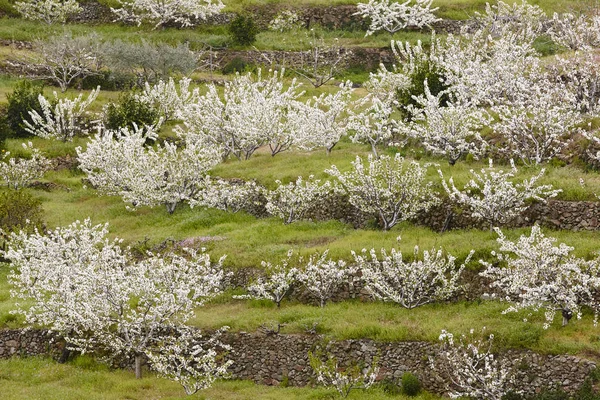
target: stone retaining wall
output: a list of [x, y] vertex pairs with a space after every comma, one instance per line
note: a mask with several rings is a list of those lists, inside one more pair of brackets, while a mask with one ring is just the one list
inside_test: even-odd
[[[227, 333], [222, 340], [232, 346], [232, 351], [226, 356], [234, 362], [230, 370], [234, 379], [248, 379], [260, 384], [269, 385], [278, 385], [285, 380], [292, 386], [303, 386], [315, 382], [308, 358], [308, 352], [321, 348], [336, 356], [341, 366], [346, 366], [358, 362], [370, 363], [374, 356], [379, 356], [380, 375], [377, 379], [389, 379], [398, 382], [404, 372], [410, 372], [418, 376], [424, 387], [431, 392], [443, 394], [447, 389], [445, 380], [431, 368], [430, 359], [440, 353], [439, 345], [426, 342], [376, 342], [372, 340], [352, 340], [324, 342], [323, 337], [316, 335], [267, 335], [260, 333]], [[500, 358], [509, 359], [517, 373], [515, 387], [531, 395], [545, 389], [562, 389], [568, 392], [575, 392], [596, 367], [596, 363], [578, 357], [566, 355], [543, 355], [528, 351], [510, 350], [499, 355]], [[8, 358], [15, 355], [24, 356], [49, 355], [58, 359], [64, 344], [42, 330], [0, 330], [0, 358]]]

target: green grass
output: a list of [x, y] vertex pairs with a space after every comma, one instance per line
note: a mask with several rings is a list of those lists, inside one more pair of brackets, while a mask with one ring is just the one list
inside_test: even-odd
[[[182, 399], [241, 400], [255, 399], [268, 400], [307, 400], [332, 399], [333, 390], [320, 388], [287, 388], [260, 386], [248, 381], [219, 381], [211, 388], [199, 392], [191, 396], [186, 396], [181, 386], [177, 383], [160, 378], [148, 372], [143, 379], [136, 379], [132, 371], [110, 370], [85, 356], [67, 364], [59, 364], [47, 358], [29, 358], [0, 360], [0, 382], [2, 382], [2, 398], [8, 400], [32, 399], [57, 400], [108, 400], [125, 399], [138, 400], [161, 399], [169, 400]], [[367, 391], [357, 390], [351, 393], [348, 399], [364, 399], [367, 395], [369, 399], [378, 400], [391, 399], [404, 400], [409, 398], [401, 395], [386, 395], [379, 387]], [[434, 400], [440, 397], [425, 393], [411, 399], [419, 400]]]

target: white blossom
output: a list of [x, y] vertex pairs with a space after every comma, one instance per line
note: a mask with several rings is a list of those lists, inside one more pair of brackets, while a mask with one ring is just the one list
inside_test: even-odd
[[166, 82], [162, 80], [152, 86], [146, 81], [143, 91], [139, 94], [135, 95], [136, 99], [150, 106], [151, 108], [156, 109], [165, 121], [173, 119], [180, 119], [182, 113], [186, 106], [196, 101], [199, 96], [198, 88], [190, 91], [191, 78], [183, 78], [178, 82], [179, 90], [172, 77]]
[[345, 262], [341, 260], [335, 261], [327, 258], [328, 254], [328, 250], [321, 254], [314, 255], [309, 258], [308, 262], [300, 271], [298, 275], [298, 281], [304, 286], [307, 291], [319, 300], [320, 307], [324, 307], [327, 301], [333, 297], [344, 283], [347, 283], [350, 276], [353, 272], [352, 268], [347, 267]]
[[309, 359], [311, 367], [316, 375], [317, 383], [329, 387], [334, 387], [341, 397], [347, 398], [351, 391], [355, 389], [368, 389], [375, 383], [380, 369], [378, 366], [378, 358], [374, 358], [368, 367], [363, 368], [357, 364], [344, 368], [340, 367], [336, 358], [328, 354], [325, 362], [321, 361], [322, 355], [318, 352], [315, 354], [309, 351]]
[[53, 92], [55, 106], [41, 94], [38, 98], [42, 112], [41, 116], [36, 110], [28, 111], [32, 121], [23, 120], [24, 129], [31, 134], [47, 139], [52, 138], [62, 140], [63, 142], [70, 141], [77, 135], [87, 135], [89, 132], [85, 124], [86, 110], [97, 97], [100, 90], [100, 85], [94, 91], [93, 89], [84, 101], [82, 92], [79, 96], [72, 100], [65, 98], [59, 99], [57, 92]]
[[482, 220], [490, 224], [490, 230], [497, 224], [506, 224], [516, 217], [527, 208], [526, 203], [529, 199], [544, 202], [549, 198], [554, 197], [563, 190], [552, 188], [552, 185], [536, 185], [537, 181], [544, 175], [545, 169], [541, 170], [539, 174], [535, 175], [521, 183], [515, 183], [513, 179], [518, 171], [511, 159], [511, 170], [507, 171], [494, 169], [492, 160], [489, 159], [489, 169], [482, 169], [479, 173], [473, 170], [469, 170], [473, 178], [465, 186], [462, 191], [458, 190], [451, 176], [447, 184], [440, 170], [439, 172], [442, 177], [442, 184], [450, 199], [461, 205], [468, 207], [472, 217]]
[[10, 157], [10, 152], [5, 152], [2, 157], [2, 161], [0, 164], [0, 178], [5, 182], [8, 187], [16, 190], [27, 186], [33, 179], [40, 179], [49, 168], [50, 164], [49, 160], [42, 155], [39, 149], [33, 148], [32, 142], [21, 144], [25, 150], [31, 151], [31, 158], [18, 158]]
[[348, 194], [350, 203], [365, 213], [376, 215], [380, 218], [384, 230], [388, 230], [398, 223], [409, 219], [417, 215], [420, 211], [425, 211], [438, 202], [437, 198], [431, 188], [431, 182], [425, 183], [426, 168], [414, 161], [405, 164], [403, 157], [398, 154], [392, 159], [388, 156], [382, 156], [377, 160], [369, 154], [367, 167], [363, 164], [363, 160], [359, 156], [352, 164], [354, 169], [342, 174], [335, 165], [325, 171], [337, 179], [342, 189]]
[[79, 4], [76, 0], [28, 0], [24, 1], [16, 2], [14, 4], [15, 9], [26, 19], [43, 21], [48, 24], [59, 23], [64, 24], [69, 16], [79, 13], [82, 10]]
[[600, 47], [600, 16], [596, 15], [591, 15], [581, 14], [577, 16], [571, 13], [566, 13], [562, 14], [554, 13], [551, 26], [548, 33], [554, 42], [571, 50], [587, 50]]
[[331, 185], [328, 181], [321, 185], [321, 180], [315, 180], [312, 175], [305, 182], [302, 177], [298, 177], [297, 180], [286, 185], [277, 180], [278, 187], [272, 191], [265, 191], [264, 195], [267, 201], [266, 205], [266, 209], [269, 214], [274, 215], [283, 220], [286, 225], [302, 219], [307, 211], [318, 202], [332, 190]]
[[77, 148], [79, 167], [87, 174], [90, 181], [102, 194], [121, 196], [125, 202], [131, 203], [133, 207], [165, 205], [169, 213], [173, 213], [177, 205], [195, 198], [206, 185], [206, 173], [219, 162], [220, 157], [217, 149], [185, 140], [182, 148], [166, 141], [162, 145], [146, 146], [146, 141], [158, 139], [153, 127], [139, 128], [135, 125], [131, 131], [127, 126], [116, 131], [99, 131], [88, 144], [85, 152], [81, 147]]
[[358, 269], [361, 271], [365, 287], [375, 299], [394, 302], [405, 308], [410, 309], [437, 301], [443, 301], [452, 297], [460, 289], [459, 280], [466, 264], [470, 261], [473, 251], [469, 255], [464, 262], [457, 268], [455, 264], [456, 258], [451, 255], [444, 255], [442, 250], [423, 251], [422, 258], [419, 253], [419, 247], [415, 245], [413, 261], [409, 262], [404, 261], [402, 253], [392, 248], [390, 255], [383, 248], [381, 251], [381, 262], [374, 248], [368, 254], [364, 248], [361, 256], [352, 251]]
[[195, 25], [197, 20], [205, 20], [210, 17], [219, 14], [224, 7], [225, 7], [221, 0], [119, 0], [121, 8], [110, 8], [119, 20], [137, 23], [138, 26], [145, 22], [153, 24], [155, 29], [171, 22], [178, 24], [185, 27]]
[[193, 314], [194, 308], [220, 292], [224, 274], [222, 268], [223, 257], [214, 265], [207, 253], [188, 250], [188, 257], [171, 254], [161, 255], [148, 253], [146, 258], [138, 261], [125, 249], [120, 246], [121, 240], [108, 240], [108, 225], [92, 225], [89, 219], [82, 223], [78, 221], [64, 228], [58, 228], [45, 235], [36, 232], [30, 235], [24, 232], [10, 234], [7, 249], [1, 254], [12, 262], [14, 269], [9, 275], [9, 281], [13, 287], [11, 295], [25, 302], [17, 305], [17, 312], [24, 315], [27, 323], [41, 325], [62, 335], [72, 349], [83, 351], [105, 350], [112, 356], [121, 355], [136, 356], [136, 376], [141, 377], [140, 359], [171, 334], [171, 330], [183, 329], [185, 323]]
[[[452, 333], [442, 330], [439, 339], [443, 348], [435, 360], [431, 360], [433, 369], [451, 382], [448, 386], [448, 395], [452, 398], [459, 398], [466, 397], [479, 399], [500, 400], [509, 390], [514, 381], [514, 375], [515, 371], [508, 360], [498, 360], [491, 351], [493, 343], [494, 335], [490, 334], [486, 339], [476, 337], [472, 329], [469, 336], [463, 335], [456, 341]], [[482, 335], [486, 334], [483, 328]], [[520, 393], [517, 389], [516, 393]]]
[[539, 226], [532, 227], [530, 236], [523, 235], [515, 242], [508, 240], [499, 228], [495, 229], [499, 236], [500, 252], [495, 254], [502, 265], [480, 261], [487, 268], [480, 274], [492, 280], [491, 286], [501, 289], [505, 300], [513, 304], [504, 312], [511, 312], [526, 308], [545, 311], [546, 322], [543, 328], [548, 328], [554, 319], [557, 310], [563, 314], [563, 327], [574, 314], [581, 319], [582, 306], [591, 307], [597, 317], [600, 306], [595, 298], [595, 293], [600, 286], [599, 264], [597, 260], [587, 261], [570, 254], [573, 249], [562, 242], [558, 247], [554, 245], [557, 239], [544, 236]]
[[390, 140], [398, 129], [397, 121], [392, 118], [392, 114], [394, 110], [390, 104], [382, 101], [376, 96], [367, 96], [363, 99], [363, 103], [368, 104], [368, 108], [362, 112], [353, 114], [347, 127], [353, 131], [349, 138], [354, 142], [365, 142], [370, 144], [374, 156], [378, 157], [377, 146]]
[[407, 27], [411, 27], [422, 28], [440, 20], [433, 14], [438, 8], [431, 9], [432, 0], [413, 0], [407, 0], [403, 2], [396, 2], [392, 0], [369, 0], [369, 3], [358, 3], [357, 7], [359, 11], [356, 14], [371, 20], [370, 25], [367, 31], [367, 36], [381, 30], [385, 30], [391, 34]]
[[266, 276], [255, 279], [257, 280], [247, 287], [248, 294], [244, 295], [234, 296], [234, 298], [241, 299], [266, 299], [275, 302], [278, 308], [279, 308], [283, 299], [297, 282], [299, 273], [298, 269], [289, 265], [293, 255], [293, 251], [289, 250], [286, 258], [283, 258], [279, 264], [274, 265], [269, 262], [264, 261], [260, 262]]
[[257, 202], [260, 195], [264, 189], [256, 184], [254, 181], [245, 181], [241, 182], [222, 179], [213, 179], [207, 175], [202, 190], [198, 193], [196, 197], [189, 199], [189, 203], [192, 208], [197, 206], [213, 208], [234, 213], [252, 207]]
[[270, 21], [268, 28], [273, 31], [280, 32], [284, 32], [300, 28], [301, 26], [301, 22], [300, 18], [296, 12], [291, 10], [284, 10], [275, 16], [273, 20]]

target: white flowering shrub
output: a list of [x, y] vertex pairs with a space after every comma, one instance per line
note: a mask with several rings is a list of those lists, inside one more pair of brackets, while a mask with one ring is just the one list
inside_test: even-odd
[[253, 283], [247, 287], [248, 295], [237, 295], [232, 297], [238, 299], [265, 299], [273, 301], [279, 309], [283, 300], [297, 282], [299, 273], [299, 269], [289, 266], [293, 256], [293, 251], [289, 250], [286, 258], [282, 259], [280, 263], [274, 265], [269, 262], [262, 261], [261, 266], [263, 267], [265, 276], [259, 278]]
[[216, 380], [229, 377], [228, 368], [234, 362], [230, 360], [225, 362], [220, 360], [217, 350], [228, 351], [232, 348], [218, 340], [227, 327], [223, 327], [208, 338], [202, 336], [198, 330], [192, 329], [179, 329], [177, 337], [166, 337], [161, 344], [147, 354], [150, 363], [155, 371], [161, 376], [180, 383], [183, 387], [187, 395], [191, 395], [201, 390], [209, 388]]
[[286, 225], [302, 219], [307, 211], [310, 209], [325, 196], [331, 192], [332, 188], [330, 183], [326, 182], [322, 184], [320, 180], [315, 180], [312, 175], [305, 182], [302, 177], [298, 177], [297, 180], [286, 185], [277, 180], [278, 187], [272, 191], [265, 191], [264, 194], [267, 201], [266, 205], [266, 209], [268, 213], [282, 219]]
[[597, 301], [595, 294], [600, 286], [600, 265], [597, 260], [588, 261], [571, 255], [573, 248], [563, 243], [555, 247], [556, 239], [544, 235], [538, 225], [532, 227], [530, 236], [523, 235], [515, 242], [508, 240], [498, 227], [496, 231], [499, 236], [500, 253], [493, 253], [501, 264], [481, 261], [486, 269], [480, 274], [492, 281], [491, 286], [500, 289], [505, 299], [513, 304], [504, 312], [513, 312], [523, 309], [544, 310], [546, 321], [543, 328], [547, 329], [553, 321], [557, 311], [562, 313], [564, 327], [574, 314], [581, 319], [583, 306], [589, 306], [594, 312], [596, 321], [600, 305]]
[[349, 197], [349, 202], [363, 212], [378, 216], [385, 230], [389, 230], [398, 223], [409, 219], [415, 216], [420, 212], [425, 211], [438, 202], [438, 200], [431, 187], [431, 182], [425, 183], [426, 168], [415, 162], [405, 163], [403, 158], [398, 154], [393, 158], [383, 155], [377, 160], [370, 154], [366, 166], [361, 158], [357, 156], [356, 160], [352, 163], [353, 169], [345, 173], [340, 172], [335, 165], [325, 171], [336, 178], [341, 188]]
[[432, 95], [426, 82], [424, 96], [419, 96], [416, 100], [418, 107], [409, 107], [411, 115], [410, 122], [403, 125], [400, 130], [408, 136], [417, 139], [428, 151], [446, 157], [450, 165], [454, 165], [462, 156], [470, 154], [476, 159], [483, 155], [488, 145], [480, 135], [480, 131], [493, 120], [485, 109], [477, 107], [458, 99], [443, 105], [442, 98], [448, 95], [447, 91], [442, 91], [436, 96]]
[[374, 156], [378, 157], [377, 146], [389, 141], [398, 130], [398, 122], [391, 117], [394, 110], [391, 104], [383, 102], [377, 96], [368, 96], [363, 99], [363, 103], [368, 105], [367, 109], [351, 116], [348, 129], [353, 130], [349, 137], [352, 141], [358, 143], [365, 142], [370, 144]]
[[84, 352], [102, 350], [112, 355], [136, 356], [136, 377], [141, 377], [141, 357], [149, 353], [155, 346], [170, 336], [170, 332], [185, 328], [184, 324], [193, 314], [195, 308], [220, 292], [224, 274], [222, 268], [223, 256], [215, 265], [207, 253], [189, 250], [186, 257], [173, 254], [162, 255], [149, 253], [145, 259], [138, 261], [125, 249], [120, 246], [121, 239], [108, 240], [108, 225], [92, 225], [89, 219], [83, 222], [78, 221], [64, 228], [59, 227], [45, 235], [38, 232], [30, 235], [24, 232], [10, 234], [6, 250], [2, 251], [2, 256], [11, 261], [14, 268], [8, 278], [12, 286], [11, 295], [24, 302], [17, 304], [17, 312], [24, 315], [27, 323], [40, 325], [60, 334], [72, 349]]
[[274, 19], [270, 21], [268, 28], [270, 30], [278, 32], [284, 32], [293, 30], [298, 29], [302, 27], [302, 22], [299, 16], [296, 11], [290, 10], [285, 10], [276, 15]]
[[50, 25], [56, 23], [64, 24], [68, 17], [78, 13], [82, 10], [79, 4], [76, 0], [27, 0], [13, 3], [15, 8], [25, 19], [42, 21]]
[[328, 250], [320, 254], [312, 255], [308, 260], [307, 264], [301, 269], [298, 275], [298, 282], [303, 285], [306, 290], [319, 301], [320, 307], [324, 307], [327, 301], [333, 297], [344, 283], [348, 283], [349, 278], [355, 269], [347, 267], [345, 262], [341, 260], [335, 261], [328, 258]]
[[337, 359], [328, 353], [326, 361], [322, 361], [323, 355], [317, 351], [315, 354], [309, 351], [309, 362], [316, 376], [317, 383], [327, 387], [333, 387], [342, 398], [347, 398], [352, 390], [359, 389], [368, 389], [375, 383], [379, 373], [378, 358], [373, 359], [368, 367], [364, 368], [357, 364], [349, 367], [343, 368], [339, 365]]
[[472, 19], [476, 23], [479, 30], [494, 37], [508, 36], [513, 35], [519, 42], [533, 42], [543, 31], [547, 17], [541, 6], [530, 4], [526, 1], [508, 3], [498, 0], [494, 3], [486, 3], [485, 13], [475, 12]]
[[459, 279], [466, 265], [470, 260], [473, 250], [462, 264], [457, 267], [455, 263], [456, 258], [451, 255], [444, 255], [442, 249], [429, 251], [425, 250], [421, 256], [417, 245], [414, 250], [414, 259], [409, 262], [405, 261], [401, 252], [393, 248], [389, 254], [382, 248], [380, 261], [374, 248], [368, 253], [364, 248], [361, 255], [352, 252], [358, 269], [362, 274], [362, 279], [366, 288], [375, 299], [394, 302], [405, 308], [410, 309], [433, 302], [446, 300], [455, 295], [460, 288]]
[[127, 127], [114, 131], [107, 130], [99, 133], [88, 143], [85, 151], [80, 147], [76, 148], [80, 169], [86, 173], [90, 182], [101, 194], [122, 196], [124, 202], [131, 203], [132, 207], [165, 205], [168, 212], [173, 214], [178, 204], [194, 199], [205, 188], [207, 172], [220, 161], [220, 155], [216, 148], [208, 147], [188, 141], [184, 141], [185, 145], [180, 149], [174, 144], [165, 141], [163, 145], [146, 146], [147, 141], [156, 140], [157, 135], [152, 127], [140, 128], [135, 126], [131, 130]]
[[59, 98], [56, 92], [53, 93], [54, 97], [54, 102], [48, 100], [41, 94], [38, 98], [42, 112], [41, 116], [36, 110], [29, 111], [31, 122], [27, 120], [23, 121], [24, 129], [31, 134], [47, 139], [57, 139], [64, 142], [71, 141], [77, 135], [87, 135], [89, 132], [85, 124], [85, 119], [88, 114], [87, 109], [97, 97], [101, 88], [98, 86], [94, 91], [93, 89], [84, 101], [82, 92], [79, 96], [72, 100], [65, 98]]
[[369, 3], [357, 3], [358, 11], [356, 14], [370, 19], [370, 25], [366, 35], [370, 35], [381, 30], [385, 30], [386, 32], [393, 33], [405, 28], [410, 27], [421, 28], [430, 25], [439, 20], [433, 13], [439, 8], [431, 8], [432, 0], [410, 0], [401, 2], [397, 2], [392, 0], [369, 0]]
[[252, 207], [258, 201], [260, 196], [264, 189], [258, 185], [253, 181], [247, 181], [241, 182], [222, 179], [213, 179], [207, 175], [202, 190], [198, 193], [196, 197], [189, 199], [189, 203], [192, 208], [198, 206], [203, 207], [214, 208], [233, 213]]
[[143, 23], [147, 23], [154, 24], [155, 29], [169, 23], [175, 23], [185, 27], [195, 25], [198, 20], [205, 20], [210, 17], [219, 14], [224, 7], [225, 7], [221, 0], [119, 0], [121, 8], [111, 8], [112, 12], [116, 14], [118, 20], [135, 23], [139, 26]]
[[548, 68], [551, 72], [552, 78], [565, 87], [565, 89], [573, 95], [575, 100], [575, 105], [580, 112], [592, 116], [598, 115], [600, 108], [600, 67], [598, 66], [596, 53], [593, 51], [579, 51], [566, 56], [555, 56], [555, 62]]
[[208, 92], [196, 101], [186, 107], [181, 116], [184, 127], [177, 130], [179, 134], [193, 141], [207, 145], [218, 146], [221, 150], [224, 158], [231, 156], [241, 159], [249, 159], [256, 150], [263, 146], [269, 146], [272, 155], [289, 149], [296, 143], [296, 132], [291, 128], [298, 125], [289, 119], [293, 116], [289, 112], [296, 98], [303, 93], [298, 92], [299, 84], [294, 80], [289, 86], [283, 82], [284, 71], [270, 73], [268, 78], [263, 79], [259, 70], [258, 78], [253, 79], [251, 75], [237, 75], [233, 81], [227, 82], [222, 90], [213, 84], [208, 86]]
[[23, 148], [31, 152], [31, 158], [18, 158], [10, 157], [10, 152], [5, 152], [2, 157], [2, 162], [0, 162], [0, 178], [6, 183], [7, 187], [16, 190], [23, 188], [29, 185], [33, 180], [42, 178], [44, 174], [50, 167], [50, 161], [42, 155], [39, 149], [34, 148], [31, 142], [22, 144]]
[[[435, 360], [431, 360], [434, 371], [450, 381], [447, 394], [452, 398], [460, 398], [464, 397], [480, 399], [500, 400], [509, 391], [514, 380], [514, 370], [508, 360], [498, 360], [491, 351], [495, 335], [491, 334], [486, 338], [476, 336], [473, 329], [469, 335], [461, 335], [457, 341], [452, 333], [443, 330], [439, 337], [442, 348]], [[480, 335], [485, 337], [485, 327]]]
[[299, 52], [300, 60], [292, 69], [297, 74], [305, 79], [312, 84], [314, 88], [319, 88], [333, 79], [345, 65], [352, 53], [352, 51], [341, 46], [338, 37], [332, 43], [327, 43], [323, 37], [317, 35], [313, 28], [307, 36], [309, 50]]
[[600, 16], [596, 15], [587, 15], [583, 13], [577, 16], [571, 13], [566, 13], [562, 14], [554, 13], [551, 26], [548, 33], [553, 41], [558, 44], [571, 50], [587, 50], [600, 47]]
[[141, 94], [135, 94], [136, 99], [148, 105], [152, 108], [158, 111], [160, 116], [166, 121], [181, 118], [181, 113], [186, 106], [196, 101], [199, 96], [198, 88], [190, 91], [191, 78], [183, 78], [176, 84], [172, 77], [166, 82], [162, 80], [151, 86], [147, 81]]
[[550, 198], [557, 196], [563, 190], [559, 189], [553, 189], [552, 185], [536, 185], [537, 181], [545, 174], [544, 168], [538, 174], [526, 179], [521, 183], [515, 183], [513, 180], [518, 171], [511, 159], [511, 169], [507, 171], [494, 169], [492, 160], [489, 159], [489, 168], [482, 169], [479, 173], [473, 170], [469, 170], [474, 178], [469, 181], [461, 191], [455, 186], [452, 176], [447, 183], [443, 178], [442, 172], [438, 170], [442, 179], [442, 185], [451, 200], [468, 208], [472, 217], [489, 223], [491, 229], [498, 224], [505, 224], [511, 221], [527, 208], [526, 202], [530, 200], [545, 202]]
[[348, 110], [351, 103], [351, 98], [353, 90], [351, 81], [347, 81], [339, 85], [339, 90], [334, 93], [322, 94], [318, 97], [314, 97], [305, 103], [296, 102], [290, 111], [289, 122], [295, 125], [293, 129], [297, 138], [296, 146], [303, 150], [313, 150], [317, 148], [325, 148], [328, 155], [342, 138], [347, 135], [349, 129], [349, 122], [350, 114]]
[[493, 129], [502, 136], [506, 143], [499, 149], [512, 158], [519, 158], [527, 165], [543, 163], [560, 154], [569, 144], [575, 135], [583, 131], [578, 127], [584, 120], [578, 108], [575, 94], [568, 90], [565, 85], [559, 83], [539, 82], [540, 85], [531, 86], [529, 94], [522, 99], [514, 102], [493, 107], [492, 109], [498, 116], [499, 121], [493, 125]]

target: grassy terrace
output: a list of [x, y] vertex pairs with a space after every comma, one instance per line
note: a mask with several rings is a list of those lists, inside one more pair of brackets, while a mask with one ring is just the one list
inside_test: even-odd
[[[39, 399], [50, 400], [78, 400], [84, 398], [90, 400], [107, 400], [126, 399], [137, 400], [160, 399], [172, 400], [181, 399], [240, 400], [253, 399], [278, 400], [307, 400], [332, 399], [333, 390], [305, 388], [285, 388], [261, 386], [245, 381], [232, 381], [218, 382], [211, 388], [192, 396], [186, 396], [178, 383], [158, 378], [149, 373], [143, 379], [137, 380], [132, 372], [110, 370], [87, 357], [80, 357], [67, 364], [58, 364], [50, 359], [38, 358], [0, 360], [0, 379], [2, 383], [2, 395], [4, 399], [19, 400]], [[422, 394], [416, 397], [408, 397], [401, 395], [388, 395], [381, 388], [369, 389], [369, 399], [375, 400], [396, 399], [436, 400], [441, 397], [428, 394]], [[349, 399], [363, 399], [364, 392], [357, 390], [350, 394]]]

